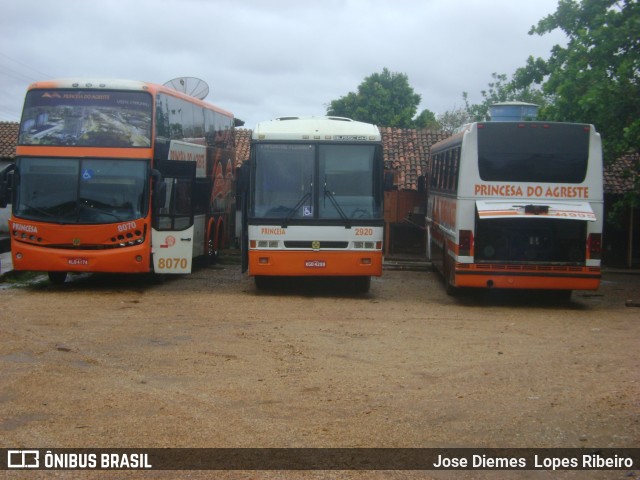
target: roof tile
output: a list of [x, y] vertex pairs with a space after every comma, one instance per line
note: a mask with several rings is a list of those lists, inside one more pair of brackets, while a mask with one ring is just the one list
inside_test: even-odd
[[15, 122], [0, 122], [0, 160], [11, 160], [15, 159], [15, 153], [18, 135], [19, 123]]

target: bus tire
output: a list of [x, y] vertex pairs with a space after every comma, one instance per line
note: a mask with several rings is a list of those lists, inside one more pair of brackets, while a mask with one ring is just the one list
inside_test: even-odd
[[212, 266], [218, 263], [219, 259], [219, 242], [216, 236], [216, 229], [214, 227], [209, 233], [206, 249], [206, 266]]
[[573, 290], [552, 290], [551, 293], [551, 297], [559, 301], [569, 301], [571, 298]]
[[50, 282], [55, 285], [63, 285], [66, 280], [67, 276], [67, 272], [51, 271], [53, 272], [48, 272], [48, 277]]
[[371, 283], [371, 276], [358, 276], [360, 277], [355, 277], [352, 285], [355, 293], [364, 294], [369, 292]]
[[271, 284], [270, 279], [271, 278], [267, 276], [257, 275], [254, 278], [255, 285], [258, 290], [265, 290], [269, 288]]
[[452, 280], [453, 278], [451, 261], [449, 255], [445, 252], [443, 260], [443, 277], [445, 289], [446, 294], [450, 296], [455, 296], [459, 293], [459, 289], [453, 285]]

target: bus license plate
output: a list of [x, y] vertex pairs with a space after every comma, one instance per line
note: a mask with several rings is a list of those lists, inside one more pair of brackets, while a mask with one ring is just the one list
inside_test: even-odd
[[305, 267], [308, 268], [325, 268], [326, 266], [326, 262], [321, 260], [306, 260], [305, 263]]

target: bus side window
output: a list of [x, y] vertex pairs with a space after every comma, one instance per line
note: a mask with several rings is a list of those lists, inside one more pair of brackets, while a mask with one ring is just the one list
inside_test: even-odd
[[459, 147], [454, 150], [454, 166], [453, 185], [453, 189], [456, 193], [458, 189], [459, 172], [460, 164], [460, 159], [461, 147]]

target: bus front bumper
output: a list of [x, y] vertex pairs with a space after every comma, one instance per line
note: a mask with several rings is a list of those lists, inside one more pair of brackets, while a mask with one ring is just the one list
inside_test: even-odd
[[150, 267], [148, 245], [143, 244], [124, 247], [99, 250], [83, 250], [50, 248], [12, 241], [12, 258], [14, 270], [22, 271], [69, 272], [94, 272], [117, 273], [145, 273], [150, 271]]
[[347, 252], [335, 251], [295, 251], [249, 250], [249, 274], [253, 276], [257, 275], [274, 276], [382, 276], [382, 251]]

